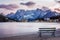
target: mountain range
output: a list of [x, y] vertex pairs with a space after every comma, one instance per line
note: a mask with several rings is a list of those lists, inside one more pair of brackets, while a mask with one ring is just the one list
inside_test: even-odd
[[[18, 20], [18, 21], [21, 21], [21, 20], [28, 20], [28, 21], [32, 21], [32, 20], [41, 19], [41, 18], [49, 18], [54, 16], [57, 16], [60, 15], [60, 13], [57, 13], [58, 12], [52, 11], [51, 10], [47, 8], [47, 9], [42, 8], [42, 9], [37, 8], [37, 9], [34, 10], [24, 10], [24, 9], [19, 9], [19, 10], [18, 9], [16, 13], [11, 13], [6, 15], [6, 17], [11, 18], [11, 19]], [[44, 9], [44, 10], [43, 10]]]

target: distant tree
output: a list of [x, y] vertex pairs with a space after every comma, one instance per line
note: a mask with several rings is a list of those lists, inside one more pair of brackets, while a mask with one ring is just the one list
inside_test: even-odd
[[7, 17], [3, 16], [2, 12], [0, 15], [0, 22], [7, 22], [9, 20], [6, 20], [6, 18]]

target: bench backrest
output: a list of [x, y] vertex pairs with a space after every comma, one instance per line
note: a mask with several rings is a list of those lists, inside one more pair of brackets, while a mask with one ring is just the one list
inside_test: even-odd
[[39, 28], [39, 31], [55, 31], [57, 29], [55, 28]]
[[56, 28], [39, 28], [39, 35], [41, 38], [42, 34], [47, 33], [51, 33], [52, 36], [56, 36], [55, 35]]

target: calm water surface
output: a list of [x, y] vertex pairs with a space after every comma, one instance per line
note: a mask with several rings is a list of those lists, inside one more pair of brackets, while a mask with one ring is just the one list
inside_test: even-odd
[[39, 29], [38, 28], [44, 27], [42, 28], [46, 27], [44, 28], [48, 27], [51, 28], [52, 27], [56, 27], [56, 29], [59, 29], [60, 27], [60, 23], [52, 23], [46, 22], [34, 23], [26, 23], [14, 22], [8, 22], [4, 23], [0, 23], [0, 37], [12, 36], [17, 35], [22, 35], [31, 34], [37, 32], [38, 32]]

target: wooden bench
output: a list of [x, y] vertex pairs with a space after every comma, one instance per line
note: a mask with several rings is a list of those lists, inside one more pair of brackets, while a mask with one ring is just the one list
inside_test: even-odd
[[51, 37], [52, 36], [55, 37], [55, 34], [56, 28], [39, 28], [39, 35], [41, 38], [43, 32], [44, 33], [52, 33]]

